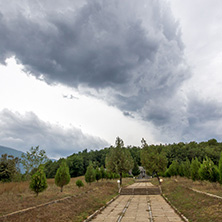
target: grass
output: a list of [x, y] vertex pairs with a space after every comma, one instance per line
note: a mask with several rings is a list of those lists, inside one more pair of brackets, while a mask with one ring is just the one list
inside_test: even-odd
[[[184, 178], [177, 177], [177, 178], [163, 178], [162, 189], [163, 193], [178, 210], [182, 213], [192, 222], [218, 222], [222, 221], [222, 213], [221, 209], [222, 205], [222, 200], [215, 198], [202, 194], [191, 191], [188, 187], [197, 189], [206, 192], [216, 194], [221, 196], [222, 192], [221, 191], [221, 185], [216, 183], [202, 182], [198, 181], [194, 182], [191, 180]], [[157, 179], [153, 179], [155, 184]]]
[[[48, 187], [46, 191], [42, 193], [41, 192], [37, 198], [34, 193], [30, 191], [28, 182], [10, 183], [0, 183], [0, 215], [3, 215], [19, 210], [45, 203], [62, 198], [68, 196], [73, 196], [81, 193], [81, 196], [71, 198], [64, 201], [49, 205], [19, 214], [8, 217], [6, 221], [53, 221], [71, 221], [78, 222], [82, 221], [99, 208], [115, 196], [117, 195], [118, 191], [116, 180], [106, 180], [95, 182], [90, 185], [85, 183], [84, 177], [80, 177], [76, 178], [72, 178], [69, 184], [66, 186], [61, 194], [59, 186], [58, 188], [54, 183], [54, 179], [47, 179]], [[79, 178], [84, 182], [84, 187], [78, 188], [75, 183]], [[123, 179], [124, 186], [128, 184], [133, 183], [133, 179]], [[0, 221], [5, 221], [1, 217]], [[84, 193], [87, 191], [91, 191], [93, 192]]]

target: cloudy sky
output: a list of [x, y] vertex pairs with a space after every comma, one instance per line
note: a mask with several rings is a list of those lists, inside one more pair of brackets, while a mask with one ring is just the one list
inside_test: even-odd
[[45, 149], [49, 157], [58, 158], [62, 156], [66, 156], [84, 149], [101, 149], [114, 143], [117, 136], [121, 137], [127, 145], [140, 145], [141, 138], [145, 138], [148, 144], [199, 141], [204, 141], [214, 138], [222, 142], [222, 16], [221, 12], [222, 0], [171, 0], [167, 1], [159, 0], [74, 0], [32, 0], [13, 0], [5, 4], [5, 0], [0, 0], [0, 145], [12, 147], [26, 152], [30, 147], [40, 145], [40, 148]]

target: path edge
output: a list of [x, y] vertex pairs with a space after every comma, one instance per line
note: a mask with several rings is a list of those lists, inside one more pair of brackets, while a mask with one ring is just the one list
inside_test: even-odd
[[174, 210], [182, 219], [183, 221], [188, 222], [190, 221], [175, 207], [163, 193], [161, 195], [165, 200]]
[[102, 211], [115, 200], [121, 195], [119, 194], [113, 198], [103, 206], [94, 212], [94, 213], [87, 217], [88, 218], [83, 221], [84, 222], [89, 222], [90, 221]]

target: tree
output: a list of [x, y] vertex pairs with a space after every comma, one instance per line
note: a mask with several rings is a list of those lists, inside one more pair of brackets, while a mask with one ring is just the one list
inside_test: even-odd
[[84, 175], [84, 173], [83, 158], [80, 156], [75, 154], [67, 158], [67, 162], [69, 167], [71, 177], [75, 177]]
[[94, 170], [92, 162], [90, 162], [88, 167], [87, 168], [85, 175], [85, 181], [90, 184], [95, 181], [95, 170]]
[[84, 186], [83, 182], [81, 181], [83, 180], [77, 180], [76, 182], [76, 186], [80, 187], [79, 188]]
[[103, 166], [102, 165], [100, 169], [101, 173], [101, 175], [102, 181], [106, 176], [106, 172]]
[[167, 170], [167, 176], [175, 176], [179, 175], [179, 170], [180, 166], [177, 160], [174, 160]]
[[39, 146], [35, 147], [36, 148], [31, 147], [30, 152], [28, 151], [24, 154], [21, 155], [22, 160], [21, 161], [21, 162], [23, 166], [26, 171], [26, 175], [27, 175], [35, 168], [37, 169], [39, 166], [47, 162], [48, 159], [45, 153], [47, 153], [43, 150], [39, 150]]
[[116, 173], [118, 173], [120, 177], [120, 185], [122, 185], [122, 177], [123, 173], [128, 173], [133, 167], [133, 160], [131, 155], [128, 149], [124, 148], [124, 145], [123, 140], [118, 137], [116, 139], [115, 148], [111, 148], [109, 153], [107, 154], [106, 159], [106, 167], [108, 170], [109, 171]]
[[39, 193], [45, 190], [48, 186], [47, 187], [47, 182], [45, 174], [42, 166], [40, 166], [36, 173], [32, 175], [30, 183], [30, 189], [35, 192], [38, 197], [38, 195]]
[[9, 182], [17, 179], [18, 175], [20, 175], [20, 171], [18, 166], [19, 162], [19, 158], [18, 157], [14, 158], [14, 156], [5, 154], [2, 154], [1, 158], [0, 159], [0, 181], [5, 182]]
[[200, 179], [203, 180], [207, 180], [211, 182], [215, 182], [219, 180], [219, 173], [217, 168], [214, 164], [212, 160], [210, 158], [206, 157], [204, 161], [203, 159], [203, 162], [200, 167], [198, 172], [199, 172]]
[[134, 159], [134, 168], [133, 166], [132, 172], [133, 176], [138, 176], [140, 174], [140, 170], [138, 165], [136, 161]]
[[181, 166], [180, 171], [181, 169], [180, 175], [182, 176], [186, 176], [184, 177], [190, 178], [191, 174], [190, 169], [190, 162], [188, 158], [187, 157], [185, 162], [184, 160], [181, 164]]
[[70, 178], [69, 169], [67, 165], [65, 160], [63, 159], [60, 166], [57, 171], [56, 173], [55, 180], [55, 184], [61, 188], [61, 193], [63, 190], [63, 186], [67, 185], [70, 181]]
[[193, 181], [198, 180], [200, 179], [199, 174], [198, 172], [201, 164], [200, 163], [197, 157], [194, 158], [196, 159], [192, 159], [190, 167], [191, 178]]
[[[141, 161], [142, 165], [145, 169], [147, 174], [154, 175], [154, 174], [156, 175], [159, 182], [160, 182], [159, 178], [159, 174], [165, 172], [167, 166], [167, 162], [168, 162], [166, 157], [162, 150], [161, 151], [154, 148], [156, 147], [152, 146], [148, 146], [148, 145], [144, 139], [142, 139]], [[162, 153], [159, 153], [160, 152]]]
[[98, 182], [101, 178], [101, 172], [98, 166], [97, 165], [95, 172], [95, 177], [97, 181]]
[[220, 179], [219, 180], [221, 184], [222, 182], [222, 151], [220, 155], [219, 166], [219, 175]]

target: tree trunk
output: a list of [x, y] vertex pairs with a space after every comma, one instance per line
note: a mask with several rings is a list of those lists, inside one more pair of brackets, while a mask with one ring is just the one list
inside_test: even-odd
[[61, 186], [61, 192], [63, 192], [63, 186]]
[[157, 180], [158, 178], [159, 185], [161, 185], [160, 179], [158, 173], [156, 171]]
[[120, 186], [122, 186], [122, 173], [119, 173], [120, 177]]

